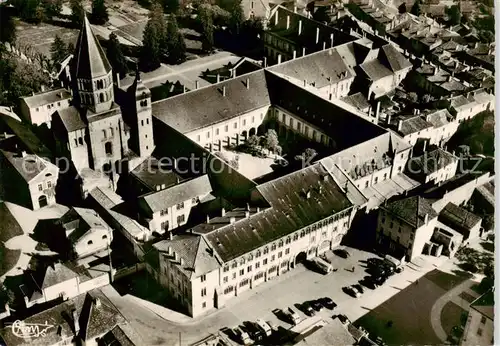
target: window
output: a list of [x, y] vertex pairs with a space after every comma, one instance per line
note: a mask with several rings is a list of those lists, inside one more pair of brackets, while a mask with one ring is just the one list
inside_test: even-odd
[[271, 262], [275, 260], [275, 255], [272, 255], [271, 258]]
[[223, 283], [227, 283], [228, 281], [228, 276], [225, 276], [223, 279]]
[[185, 215], [180, 215], [178, 216], [177, 217], [177, 223], [179, 224], [184, 222], [185, 220]]
[[288, 263], [289, 262], [284, 262], [282, 263], [281, 264], [281, 268], [283, 268], [287, 267]]
[[207, 132], [206, 135], [207, 138], [210, 138], [210, 132]]
[[263, 260], [263, 265], [267, 265], [267, 262], [268, 264], [267, 258]]
[[39, 108], [36, 108], [36, 112], [39, 112]]
[[252, 270], [252, 266], [251, 265], [247, 267], [247, 272], [251, 272]]
[[204, 274], [203, 276], [202, 274], [200, 278], [201, 282], [205, 282], [206, 280], [206, 275]]
[[102, 238], [103, 239], [107, 239], [107, 235], [103, 235]]
[[233, 261], [232, 266], [233, 269], [237, 267], [237, 263], [235, 261], [234, 263]]
[[264, 272], [262, 272], [258, 273], [257, 275], [255, 275], [254, 279], [257, 280], [263, 277], [264, 276]]
[[278, 258], [281, 258], [282, 256], [282, 251], [278, 252]]
[[271, 251], [275, 251], [276, 249], [276, 244], [275, 243], [271, 245]]
[[377, 184], [378, 182], [378, 177], [375, 177], [374, 182], [374, 184]]
[[206, 296], [206, 288], [202, 288], [201, 291], [201, 295], [202, 297]]
[[228, 125], [225, 125], [225, 132], [228, 132]]
[[387, 178], [387, 173], [386, 174], [385, 172], [383, 177], [385, 181]]
[[107, 138], [107, 134], [106, 130], [102, 130], [103, 134], [103, 138], [106, 139]]
[[80, 145], [83, 145], [83, 139], [84, 138], [80, 137], [78, 139]]
[[288, 248], [286, 249], [285, 250], [285, 255], [288, 255], [290, 253], [290, 249]]
[[216, 136], [220, 135], [219, 134], [219, 128], [217, 128], [216, 131]]
[[112, 144], [111, 142], [107, 142], [106, 144], [105, 142], [105, 153], [108, 155], [112, 155], [113, 151], [112, 150]]
[[200, 142], [201, 138], [201, 136], [199, 135], [197, 135], [197, 142]]
[[141, 120], [141, 126], [144, 126], [144, 120]]
[[255, 116], [252, 116], [252, 123], [256, 122], [255, 121]]
[[263, 254], [267, 254], [269, 251], [270, 250], [266, 247], [265, 249], [264, 247]]
[[256, 269], [260, 268], [260, 262], [256, 262], [258, 263], [255, 263], [255, 267]]
[[177, 204], [176, 209], [177, 207], [177, 210], [183, 209], [184, 207], [184, 202], [180, 202], [182, 203]]
[[202, 308], [206, 308], [206, 302], [203, 302], [202, 304]]
[[487, 317], [483, 316], [481, 318], [481, 324], [485, 324], [486, 322], [486, 318]]
[[232, 279], [236, 279], [236, 273], [233, 273], [232, 275]]
[[481, 328], [480, 327], [477, 331], [477, 335], [480, 336], [482, 336], [482, 332], [483, 332]]
[[261, 256], [261, 251], [259, 250], [257, 250], [255, 256], [257, 258]]
[[280, 240], [278, 244], [278, 247], [283, 247], [283, 240]]
[[241, 281], [239, 285], [241, 287], [242, 287], [248, 284], [249, 283], [249, 279], [245, 279]]
[[43, 185], [41, 184], [38, 185], [38, 190], [41, 191], [43, 190]]
[[234, 290], [233, 286], [231, 286], [227, 287], [224, 291], [224, 294], [228, 294], [232, 292]]
[[289, 237], [287, 237], [285, 241], [286, 244], [290, 244], [291, 242], [291, 238]]
[[87, 245], [92, 245], [93, 243], [92, 239], [91, 241], [90, 239], [87, 243]]
[[149, 118], [146, 119], [146, 124], [149, 124]]
[[237, 129], [237, 123], [236, 121], [233, 125], [233, 128], [236, 129]]
[[369, 185], [369, 181], [366, 181], [365, 183], [365, 187], [366, 189]]
[[229, 270], [229, 266], [224, 266], [223, 271], [224, 272], [228, 272]]
[[244, 275], [244, 269], [241, 269], [239, 272], [240, 277], [241, 276]]
[[243, 119], [243, 126], [246, 126], [246, 119]]
[[293, 235], [293, 239], [294, 241], [298, 240], [299, 235], [297, 234], [299, 233], [297, 233]]
[[254, 7], [254, 3], [252, 0], [251, 5], [251, 9], [255, 8]]

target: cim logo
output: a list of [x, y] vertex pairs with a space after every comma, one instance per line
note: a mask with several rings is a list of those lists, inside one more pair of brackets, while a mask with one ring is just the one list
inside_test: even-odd
[[16, 337], [26, 339], [41, 337], [46, 336], [48, 330], [54, 327], [53, 325], [49, 325], [46, 321], [45, 324], [27, 323], [22, 321], [18, 320], [12, 324], [11, 329], [12, 327], [12, 332]]

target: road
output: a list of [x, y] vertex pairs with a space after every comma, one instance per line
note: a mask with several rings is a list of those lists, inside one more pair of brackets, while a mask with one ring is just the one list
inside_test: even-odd
[[[339, 271], [326, 275], [322, 275], [308, 270], [302, 266], [242, 294], [228, 303], [225, 307], [204, 317], [200, 317], [189, 322], [179, 323], [165, 320], [135, 301], [128, 298], [119, 296], [113, 288], [109, 286], [103, 289], [105, 293], [130, 322], [132, 326], [144, 340], [145, 344], [158, 345], [187, 345], [197, 341], [211, 333], [215, 333], [222, 328], [235, 326], [246, 320], [254, 321], [258, 318], [272, 321], [287, 328], [291, 327], [276, 318], [272, 313], [272, 309], [291, 307], [298, 303], [326, 296], [330, 297], [339, 305], [334, 314], [342, 313], [347, 315], [353, 322], [428, 272], [436, 268], [435, 262], [440, 263], [443, 259], [425, 256], [425, 259], [418, 259], [413, 263], [408, 264], [403, 272], [392, 277], [381, 287], [374, 290], [366, 289], [364, 295], [357, 299], [351, 297], [342, 292], [342, 287], [356, 283], [366, 275], [365, 270], [366, 265], [360, 262], [375, 256], [370, 253], [354, 249], [347, 249], [352, 255], [347, 259], [339, 258], [330, 253], [329, 257], [333, 259], [332, 264]], [[331, 311], [325, 310], [320, 313], [327, 319], [332, 315]], [[354, 272], [349, 271], [354, 266]], [[301, 317], [306, 317], [300, 312]]]

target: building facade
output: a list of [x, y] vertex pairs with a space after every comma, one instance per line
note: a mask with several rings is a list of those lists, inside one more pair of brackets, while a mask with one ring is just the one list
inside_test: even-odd
[[460, 343], [461, 346], [470, 345], [480, 345], [478, 346], [494, 345], [494, 295], [493, 291], [489, 291], [471, 303], [468, 318], [464, 329], [464, 333]]

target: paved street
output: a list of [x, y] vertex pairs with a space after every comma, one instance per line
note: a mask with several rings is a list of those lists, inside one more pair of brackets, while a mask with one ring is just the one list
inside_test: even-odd
[[[433, 257], [425, 257], [407, 265], [402, 273], [394, 275], [383, 286], [373, 290], [366, 289], [364, 295], [358, 299], [352, 298], [342, 291], [342, 287], [356, 283], [366, 275], [364, 265], [359, 261], [376, 256], [367, 252], [347, 248], [351, 255], [349, 259], [342, 259], [330, 253], [329, 257], [333, 258], [332, 265], [339, 270], [326, 276], [311, 271], [301, 266], [254, 289], [243, 293], [232, 301], [225, 307], [206, 316], [187, 322], [177, 319], [180, 323], [165, 320], [128, 297], [120, 297], [112, 287], [105, 288], [105, 292], [122, 312], [132, 325], [143, 338], [146, 344], [158, 344], [179, 345], [179, 332], [182, 346], [201, 339], [211, 333], [217, 332], [223, 327], [235, 326], [246, 320], [254, 321], [258, 318], [269, 320], [287, 327], [291, 326], [278, 320], [272, 313], [272, 309], [292, 307], [297, 303], [326, 296], [330, 297], [339, 305], [334, 313], [329, 310], [323, 310], [320, 314], [327, 319], [333, 314], [345, 313], [353, 322], [431, 270], [436, 268], [436, 263], [440, 264], [444, 260]], [[349, 271], [355, 265], [355, 272]], [[173, 313], [172, 320], [176, 318]], [[302, 312], [298, 313], [303, 317]]]

